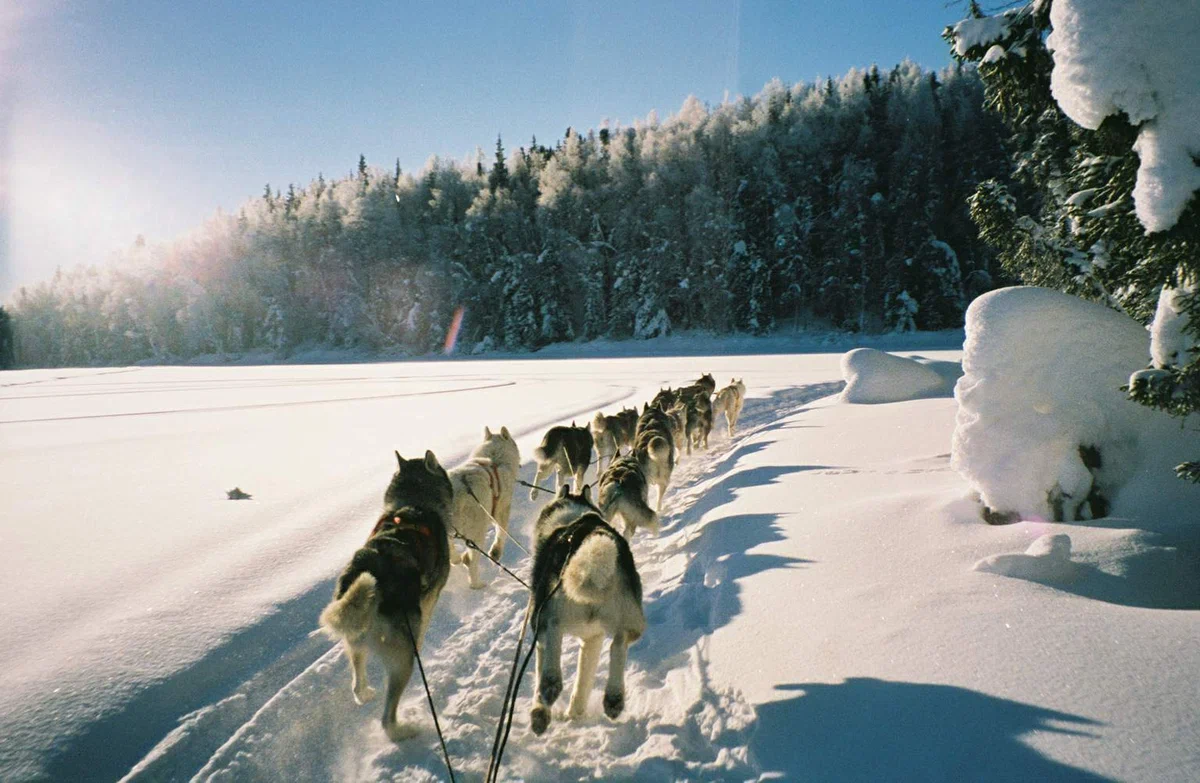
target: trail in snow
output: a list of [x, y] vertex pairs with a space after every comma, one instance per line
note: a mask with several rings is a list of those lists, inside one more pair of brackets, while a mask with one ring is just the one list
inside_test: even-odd
[[[759, 771], [748, 749], [755, 722], [754, 710], [735, 692], [713, 687], [708, 677], [706, 635], [738, 612], [738, 573], [729, 573], [725, 561], [728, 547], [745, 550], [773, 535], [770, 527], [752, 519], [709, 521], [708, 513], [733, 498], [740, 487], [773, 481], [770, 471], [743, 471], [734, 485], [723, 474], [750, 446], [742, 443], [817, 399], [840, 391], [840, 382], [783, 389], [766, 398], [749, 398], [733, 440], [725, 438], [723, 418], [715, 427], [709, 450], [681, 459], [664, 504], [664, 532], [660, 537], [637, 536], [633, 547], [643, 582], [649, 627], [646, 636], [631, 649], [625, 712], [614, 722], [602, 715], [599, 683], [586, 720], [562, 721], [563, 698], [549, 733], [538, 739], [527, 730], [533, 667], [523, 682], [505, 762], [505, 777], [529, 780], [562, 780], [583, 778], [724, 780], [755, 778]], [[420, 684], [413, 679], [400, 706], [401, 720], [420, 724], [421, 734], [405, 743], [390, 743], [379, 727], [377, 702], [361, 708], [353, 703], [342, 649], [312, 635], [230, 695], [191, 714], [128, 774], [127, 780], [277, 780], [282, 770], [295, 779], [424, 781], [445, 779], [444, 762]], [[483, 591], [468, 591], [462, 569], [456, 569], [439, 605], [425, 647], [425, 667], [455, 769], [462, 779], [478, 779], [486, 772], [495, 725], [527, 599], [524, 589], [508, 576], [485, 564], [492, 583]], [[512, 535], [528, 548], [532, 520], [546, 496], [532, 502], [520, 491], [514, 501]], [[304, 597], [293, 617], [309, 612], [311, 625], [332, 588], [326, 582]], [[509, 548], [505, 564], [521, 573], [528, 567], [517, 548]], [[564, 676], [573, 681], [575, 641], [564, 650]], [[788, 558], [785, 567], [803, 567], [803, 560]], [[533, 474], [531, 463], [521, 473], [527, 481]], [[370, 669], [377, 685], [383, 673]]]

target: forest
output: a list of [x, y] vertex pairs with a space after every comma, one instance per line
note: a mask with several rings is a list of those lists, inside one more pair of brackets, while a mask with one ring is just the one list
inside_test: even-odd
[[499, 135], [492, 154], [480, 149], [466, 160], [431, 159], [420, 173], [373, 165], [363, 158], [344, 176], [266, 189], [234, 212], [219, 212], [187, 235], [159, 245], [138, 240], [102, 264], [65, 259], [53, 279], [24, 287], [10, 300], [11, 360], [21, 366], [103, 365], [261, 352], [283, 357], [302, 349], [324, 348], [423, 354], [444, 349], [452, 323], [461, 323], [458, 352], [531, 351], [553, 342], [652, 337], [683, 329], [761, 334], [788, 329], [828, 329], [868, 332], [959, 327], [970, 299], [1008, 281], [972, 219], [967, 202], [981, 181], [1009, 182], [1008, 129], [986, 106], [977, 67], [967, 62], [932, 73], [907, 60], [886, 72], [874, 67], [815, 82], [770, 82], [756, 95], [709, 106], [690, 96], [676, 114], [582, 132], [571, 127], [550, 147], [535, 139], [519, 147]]

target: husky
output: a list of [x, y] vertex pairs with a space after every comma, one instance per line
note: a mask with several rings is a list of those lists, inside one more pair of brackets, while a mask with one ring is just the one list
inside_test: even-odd
[[744, 403], [746, 389], [742, 379], [731, 379], [730, 384], [722, 389], [717, 393], [712, 405], [714, 422], [719, 413], [724, 412], [727, 422], [727, 431], [730, 438], [732, 436]]
[[665, 389], [661, 389], [654, 397], [649, 404], [651, 408], [658, 408], [665, 410], [675, 404], [679, 399], [679, 392], [669, 387]]
[[563, 689], [561, 658], [564, 632], [581, 639], [577, 676], [567, 711], [568, 719], [585, 716], [605, 636], [610, 637], [609, 670], [603, 698], [604, 714], [615, 720], [623, 711], [625, 700], [624, 675], [628, 646], [640, 639], [646, 628], [641, 583], [628, 542], [608, 524], [590, 499], [590, 487], [585, 485], [577, 496], [570, 494], [566, 485], [559, 489], [556, 498], [542, 509], [537, 520], [531, 603], [531, 614], [536, 640], [536, 692], [530, 718], [531, 731], [541, 736], [551, 723], [551, 708]]
[[[463, 464], [448, 472], [454, 492], [450, 532], [452, 539], [455, 532], [482, 548], [489, 527], [496, 527], [495, 537], [488, 554], [492, 559], [500, 560], [505, 547], [514, 491], [521, 463], [517, 444], [505, 426], [496, 434], [485, 426], [483, 441]], [[480, 589], [486, 585], [479, 578], [479, 554], [468, 547], [460, 556], [453, 540], [450, 544], [451, 565], [463, 563], [467, 570], [471, 588]]]
[[606, 520], [615, 528], [619, 517], [623, 523], [623, 533], [626, 539], [631, 540], [638, 526], [657, 534], [660, 528], [657, 514], [648, 505], [649, 484], [635, 452], [615, 460], [600, 478], [597, 497], [597, 504]]
[[633, 439], [636, 429], [639, 414], [636, 408], [624, 408], [616, 415], [623, 422], [623, 431], [628, 435], [624, 444], [627, 448], [632, 448]]
[[320, 615], [320, 624], [329, 637], [343, 641], [351, 667], [353, 696], [359, 706], [373, 700], [377, 693], [369, 684], [366, 669], [367, 652], [372, 652], [382, 660], [388, 675], [381, 726], [394, 742], [414, 735], [415, 729], [397, 724], [396, 709], [412, 672], [415, 654], [420, 647], [439, 596], [448, 579], [450, 569], [447, 530], [454, 494], [448, 475], [430, 450], [422, 459], [406, 460], [396, 451], [398, 466], [384, 495], [384, 509], [365, 545], [357, 550], [336, 583], [334, 598]]
[[[637, 417], [636, 411], [626, 409], [613, 416], [606, 416], [600, 412], [596, 414], [591, 424], [598, 460], [597, 473], [602, 473], [606, 466], [604, 461], [607, 457], [609, 466], [622, 452], [622, 448], [631, 448]], [[632, 419], [628, 414], [632, 413]]]
[[[562, 485], [564, 474], [573, 478], [576, 491], [582, 486], [584, 476], [590, 464], [594, 437], [588, 427], [577, 427], [573, 421], [570, 426], [556, 426], [547, 431], [540, 445], [535, 449], [534, 454], [537, 464], [537, 470], [534, 485], [539, 484], [553, 473], [556, 479], [555, 491]], [[535, 487], [530, 489], [530, 499], [535, 501], [538, 491]]]
[[679, 401], [685, 402], [688, 408], [688, 438], [692, 445], [707, 449], [714, 416], [712, 407], [711, 396], [715, 387], [715, 381], [710, 373], [702, 376], [695, 384], [679, 389], [676, 394]]
[[676, 402], [664, 411], [670, 419], [677, 454], [680, 449], [686, 448], [686, 453], [691, 456], [691, 440], [688, 433], [689, 417], [689, 407], [685, 401], [681, 400]]
[[633, 449], [633, 455], [637, 460], [648, 484], [658, 487], [656, 512], [661, 513], [662, 500], [675, 465], [676, 452], [670, 417], [660, 409], [647, 405], [639, 419]]

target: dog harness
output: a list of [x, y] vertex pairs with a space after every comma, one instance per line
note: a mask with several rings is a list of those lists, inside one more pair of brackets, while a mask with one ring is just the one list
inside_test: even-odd
[[368, 537], [368, 541], [381, 531], [388, 525], [399, 525], [404, 524], [404, 527], [420, 534], [432, 542], [433, 534], [431, 528], [426, 524], [422, 523], [406, 522], [398, 513], [390, 514], [385, 513], [380, 518], [375, 525]]
[[497, 510], [502, 488], [501, 482], [497, 467], [493, 461], [489, 459], [480, 458], [472, 461], [476, 464], [484, 468], [487, 472], [489, 487], [492, 497], [490, 516], [494, 518]]

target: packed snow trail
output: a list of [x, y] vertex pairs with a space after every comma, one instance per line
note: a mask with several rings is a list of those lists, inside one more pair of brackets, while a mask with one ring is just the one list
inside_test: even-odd
[[[646, 636], [631, 649], [626, 710], [615, 722], [603, 717], [598, 687], [587, 719], [573, 722], [557, 719], [541, 739], [527, 730], [533, 670], [525, 674], [502, 779], [567, 780], [591, 778], [655, 780], [672, 779], [705, 780], [754, 779], [759, 773], [747, 750], [755, 712], [733, 691], [714, 689], [708, 676], [705, 634], [736, 606], [736, 583], [719, 577], [721, 566], [705, 550], [706, 535], [699, 516], [730, 495], [720, 487], [720, 470], [736, 457], [739, 443], [812, 400], [837, 392], [841, 384], [831, 383], [781, 390], [765, 398], [749, 398], [733, 441], [715, 433], [708, 452], [696, 452], [677, 467], [664, 507], [664, 533], [659, 537], [637, 536], [633, 545], [643, 582], [649, 627]], [[128, 780], [188, 779], [209, 780], [275, 780], [282, 770], [299, 779], [360, 780], [445, 780], [444, 762], [421, 687], [414, 678], [400, 707], [401, 721], [419, 723], [422, 733], [405, 743], [391, 743], [378, 727], [378, 702], [359, 708], [351, 698], [347, 665], [338, 646], [316, 642], [324, 647], [314, 662], [265, 701], [244, 723], [229, 730], [250, 700], [235, 695], [183, 719], [178, 729], [132, 771]], [[487, 769], [492, 740], [527, 599], [524, 587], [486, 563], [493, 579], [484, 591], [469, 591], [458, 568], [439, 605], [425, 647], [425, 666], [455, 771], [464, 780], [481, 779]], [[526, 547], [533, 518], [548, 496], [532, 502], [520, 491], [514, 501], [512, 533]], [[196, 770], [198, 745], [228, 731], [226, 741]], [[504, 562], [521, 573], [528, 565], [519, 551], [510, 547]], [[575, 641], [564, 652], [564, 680], [573, 681]], [[532, 464], [525, 465], [521, 478], [532, 478]], [[371, 668], [377, 682], [382, 672]]]

